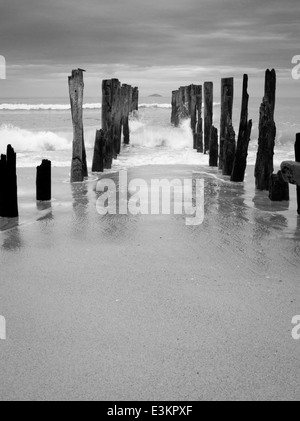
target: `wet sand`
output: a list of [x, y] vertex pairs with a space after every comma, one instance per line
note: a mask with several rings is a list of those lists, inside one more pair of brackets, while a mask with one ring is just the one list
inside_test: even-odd
[[129, 170], [131, 178], [190, 178], [195, 170], [197, 177], [205, 179], [205, 217], [202, 226], [186, 226], [184, 216], [119, 215], [100, 216], [96, 211], [95, 181], [69, 186], [67, 169], [54, 169], [52, 206], [36, 207], [34, 199], [34, 169], [19, 169], [20, 226], [0, 232], [0, 314], [5, 316], [7, 324], [7, 341], [0, 341], [0, 400], [266, 400], [299, 400], [300, 341], [292, 340], [292, 316], [300, 314], [299, 283], [300, 251], [300, 220], [296, 214], [295, 191], [291, 188], [291, 204], [270, 204], [266, 192], [255, 194], [251, 166], [245, 184], [233, 184], [213, 170], [184, 166], [150, 166]]

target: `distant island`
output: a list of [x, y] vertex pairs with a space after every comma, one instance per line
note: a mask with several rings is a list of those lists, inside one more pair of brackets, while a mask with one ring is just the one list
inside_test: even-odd
[[149, 97], [162, 97], [162, 95], [156, 94], [151, 94], [153, 95], [149, 95]]

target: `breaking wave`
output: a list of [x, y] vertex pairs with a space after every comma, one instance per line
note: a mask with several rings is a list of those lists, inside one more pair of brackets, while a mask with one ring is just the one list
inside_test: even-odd
[[49, 151], [62, 150], [66, 150], [71, 148], [71, 137], [63, 134], [58, 134], [48, 131], [39, 131], [35, 132], [10, 125], [0, 125], [0, 147], [1, 153], [5, 152], [7, 144], [11, 144], [17, 152]]
[[[63, 111], [70, 110], [70, 104], [22, 104], [20, 103], [16, 104], [4, 103], [0, 105], [0, 111], [51, 111], [49, 110]], [[167, 103], [143, 103], [139, 104], [139, 109], [148, 108], [171, 109], [171, 104]], [[101, 109], [101, 103], [87, 103], [83, 105], [83, 109], [91, 110], [94, 109]], [[220, 105], [220, 103], [214, 103], [214, 107]]]

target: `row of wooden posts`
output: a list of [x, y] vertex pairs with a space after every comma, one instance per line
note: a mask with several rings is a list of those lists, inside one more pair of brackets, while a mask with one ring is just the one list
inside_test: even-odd
[[[250, 139], [252, 127], [252, 120], [248, 120], [248, 105], [249, 101], [248, 86], [248, 75], [244, 74], [243, 80], [241, 114], [237, 141], [232, 121], [234, 92], [234, 78], [222, 78], [221, 83], [221, 103], [220, 136], [218, 136], [218, 129], [213, 126], [213, 82], [205, 82], [202, 89], [202, 85], [193, 85], [182, 87], [172, 93], [172, 107], [171, 122], [175, 127], [179, 126], [182, 120], [190, 118], [193, 135], [194, 148], [199, 152], [209, 153], [209, 165], [213, 167], [219, 167], [223, 175], [230, 176], [231, 181], [236, 182], [244, 181]], [[259, 127], [258, 148], [255, 169], [255, 181], [257, 190], [268, 190], [270, 199], [276, 201], [289, 200], [289, 186], [281, 171], [273, 175], [274, 168], [273, 161], [276, 132], [274, 117], [276, 92], [276, 71], [268, 69], [265, 74], [265, 90], [259, 113]], [[204, 104], [204, 125], [202, 117], [202, 104]]]
[[[102, 172], [106, 169], [110, 169], [113, 161], [120, 152], [121, 148], [122, 128], [125, 145], [130, 143], [129, 115], [138, 110], [139, 91], [137, 87], [133, 87], [126, 84], [121, 85], [119, 79], [112, 79], [102, 81], [102, 129], [96, 131], [94, 152], [92, 170], [94, 172]], [[80, 69], [75, 69], [69, 79], [69, 89], [73, 127], [73, 152], [71, 170], [71, 182], [82, 182], [88, 175], [84, 138], [83, 123], [83, 99], [84, 85], [83, 74], [84, 70]]]
[[[243, 81], [242, 104], [238, 138], [236, 143], [232, 120], [234, 89], [234, 78], [221, 79], [221, 106], [220, 139], [218, 143], [218, 130], [213, 125], [213, 82], [204, 82], [204, 97], [201, 85], [191, 85], [172, 92], [172, 110], [171, 121], [177, 128], [183, 119], [190, 118], [194, 148], [199, 152], [209, 153], [209, 166], [218, 166], [224, 175], [229, 175], [232, 182], [243, 182], [247, 163], [248, 149], [253, 121], [248, 119], [248, 76], [244, 75]], [[273, 161], [276, 132], [274, 117], [276, 89], [276, 70], [267, 70], [265, 77], [265, 93], [260, 107], [258, 149], [255, 170], [256, 189], [269, 191], [270, 199], [276, 201], [289, 200], [289, 183], [297, 185], [298, 214], [300, 214], [300, 134], [296, 134], [295, 153], [295, 161], [282, 162], [281, 170], [275, 175]], [[102, 81], [102, 129], [96, 132], [92, 172], [101, 172], [106, 168], [110, 169], [114, 158], [120, 153], [121, 148], [122, 128], [125, 145], [130, 143], [129, 122], [129, 114], [138, 110], [139, 88], [133, 88], [129, 85], [122, 85], [117, 78]], [[71, 182], [82, 182], [88, 174], [83, 126], [83, 94], [84, 86], [82, 69], [72, 70], [69, 85], [73, 131], [73, 150], [71, 172]], [[9, 144], [6, 155], [1, 155], [0, 166], [0, 180], [7, 180], [0, 184], [0, 217], [18, 217], [17, 191], [16, 154]], [[51, 200], [51, 161], [43, 160], [41, 166], [37, 167], [36, 188], [36, 197], [38, 201]], [[203, 134], [202, 103], [204, 99], [204, 132]]]

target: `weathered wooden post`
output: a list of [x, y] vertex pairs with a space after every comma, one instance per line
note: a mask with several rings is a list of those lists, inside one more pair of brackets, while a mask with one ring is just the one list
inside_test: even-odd
[[114, 79], [113, 82], [112, 96], [113, 94], [112, 103], [112, 121], [111, 123], [113, 127], [113, 155], [115, 159], [121, 150], [122, 130], [123, 108], [121, 92], [121, 84], [118, 79]]
[[105, 134], [103, 130], [102, 129], [96, 131], [96, 135], [95, 142], [93, 160], [92, 168], [92, 172], [103, 172], [104, 170], [104, 158], [105, 138]]
[[[121, 106], [121, 93], [120, 83], [118, 79], [113, 79], [109, 80], [102, 80], [102, 129], [104, 132], [105, 137], [104, 158], [104, 168], [111, 169], [113, 158], [116, 154], [116, 148], [119, 141], [119, 134], [121, 130], [121, 111], [117, 108]], [[118, 118], [116, 116], [118, 110]], [[118, 128], [116, 131], [116, 127]]]
[[285, 161], [281, 163], [281, 169], [282, 175], [284, 180], [289, 183], [295, 185], [300, 186], [300, 162], [290, 161]]
[[223, 170], [223, 161], [224, 163], [223, 154], [223, 147], [229, 122], [232, 122], [233, 101], [234, 95], [234, 78], [223, 78], [221, 81], [221, 110], [220, 133], [220, 143], [219, 148], [220, 146], [219, 161], [219, 168]]
[[85, 146], [84, 142], [83, 123], [83, 89], [84, 91], [83, 73], [82, 69], [72, 70], [72, 75], [68, 78], [69, 84], [69, 89], [71, 108], [73, 127], [73, 152], [71, 170], [71, 182], [82, 182], [88, 175]]
[[175, 127], [179, 127], [180, 123], [180, 112], [181, 108], [180, 103], [180, 91], [178, 90], [172, 92], [172, 108], [171, 123], [174, 124]]
[[138, 87], [133, 87], [132, 90], [132, 97], [131, 112], [138, 111], [139, 95], [139, 91]]
[[248, 89], [248, 75], [245, 74], [243, 78], [243, 84], [242, 101], [241, 114], [237, 146], [235, 157], [233, 165], [233, 170], [231, 176], [231, 181], [236, 182], [243, 182], [244, 180], [247, 163], [248, 149], [251, 134], [252, 126], [252, 120], [248, 120], [248, 104], [249, 100]]
[[204, 85], [204, 153], [207, 153], [209, 150], [210, 140], [211, 130], [213, 122], [213, 82], [205, 82]]
[[197, 149], [197, 152], [203, 153], [203, 129], [202, 108], [202, 86], [200, 85], [195, 85], [196, 102], [197, 120], [196, 131], [194, 135], [194, 149]]
[[[300, 133], [298, 133], [296, 134], [295, 149], [295, 161], [300, 163]], [[300, 214], [300, 186], [297, 186], [297, 197], [298, 211], [299, 216]]]
[[193, 85], [190, 85], [188, 90], [189, 104], [189, 112], [191, 120], [191, 127], [193, 135], [195, 135], [196, 131], [197, 119], [197, 86]]
[[189, 118], [190, 116], [189, 104], [190, 104], [188, 87], [183, 87], [183, 86], [179, 88], [179, 101], [180, 113], [179, 117], [181, 121], [182, 120]]
[[235, 132], [232, 125], [232, 122], [229, 120], [226, 126], [225, 134], [225, 138], [223, 146], [223, 167], [222, 171], [223, 175], [225, 175], [230, 176], [232, 173], [235, 154], [236, 149]]
[[129, 118], [130, 109], [131, 105], [132, 92], [132, 88], [130, 85], [124, 84], [121, 89], [122, 100], [123, 106], [123, 129], [124, 143], [129, 145], [130, 141]]
[[218, 166], [218, 129], [213, 126], [211, 128], [210, 140], [209, 147], [209, 166], [216, 167]]
[[177, 98], [178, 90], [174, 90], [173, 92], [172, 90], [171, 108], [172, 106], [171, 119], [171, 125], [172, 123], [175, 127], [176, 126], [176, 122], [177, 106]]
[[37, 167], [36, 178], [36, 200], [39, 201], [50, 201], [51, 199], [51, 161], [47, 160], [43, 160], [41, 165]]
[[7, 147], [7, 155], [1, 155], [0, 166], [0, 217], [15, 218], [19, 216], [18, 208], [17, 189], [16, 159], [16, 154], [10, 144]]
[[269, 197], [271, 201], [288, 201], [290, 200], [289, 191], [289, 184], [283, 179], [281, 170], [280, 172], [279, 170], [277, 174], [272, 174], [270, 178], [270, 180]]
[[275, 99], [276, 89], [276, 74], [274, 69], [272, 70], [267, 70], [265, 77], [265, 94], [263, 98], [263, 101], [260, 107], [259, 129], [258, 148], [255, 169], [256, 188], [260, 190], [269, 190], [270, 177], [274, 170], [273, 161], [276, 132], [276, 126], [274, 120]]

